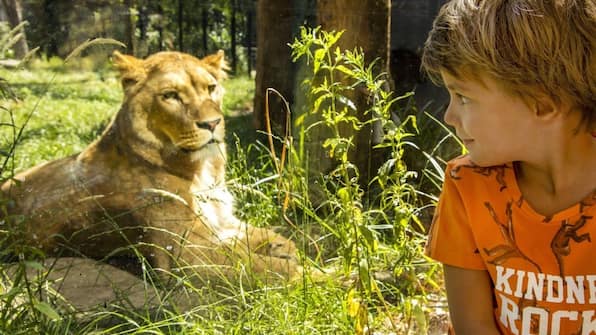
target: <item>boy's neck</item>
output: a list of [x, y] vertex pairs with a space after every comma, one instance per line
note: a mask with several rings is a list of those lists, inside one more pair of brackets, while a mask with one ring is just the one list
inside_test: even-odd
[[517, 177], [519, 187], [525, 200], [540, 214], [550, 216], [579, 202], [596, 190], [596, 140], [590, 132], [583, 132], [574, 134], [550, 141], [545, 140], [551, 144], [544, 146], [549, 149], [535, 160], [518, 162]]

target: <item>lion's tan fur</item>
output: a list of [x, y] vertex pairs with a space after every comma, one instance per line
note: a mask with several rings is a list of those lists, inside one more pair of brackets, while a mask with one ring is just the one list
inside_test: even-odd
[[[297, 272], [294, 243], [269, 230], [250, 226], [238, 220], [233, 214], [232, 197], [226, 188], [224, 176], [226, 163], [222, 106], [223, 89], [220, 84], [225, 75], [225, 64], [222, 52], [200, 59], [179, 52], [161, 52], [142, 60], [115, 52], [113, 61], [120, 74], [125, 95], [121, 109], [99, 139], [78, 154], [38, 166], [19, 174], [2, 186], [3, 195], [11, 200], [8, 207], [10, 220], [25, 242], [40, 248], [48, 255], [82, 255], [98, 259], [107, 259], [112, 256], [133, 255], [136, 249], [156, 268], [166, 271], [183, 267], [199, 267], [197, 273], [215, 268], [228, 274], [240, 265], [258, 273], [274, 272], [287, 277]], [[15, 220], [21, 215], [25, 216], [23, 220]]]

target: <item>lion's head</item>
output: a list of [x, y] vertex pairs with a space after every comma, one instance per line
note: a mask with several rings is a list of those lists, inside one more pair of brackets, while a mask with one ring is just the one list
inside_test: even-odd
[[[220, 82], [226, 75], [225, 71], [226, 67], [223, 51], [200, 59], [187, 54], [176, 52], [159, 52], [143, 60], [116, 52], [113, 56], [114, 67], [119, 71], [125, 95], [123, 109], [128, 112], [118, 116], [127, 126], [122, 128], [131, 128], [133, 134], [126, 134], [136, 138], [138, 142], [131, 145], [142, 151], [144, 157], [150, 156], [159, 161], [182, 160], [197, 161], [217, 155], [223, 156], [225, 151], [224, 144], [224, 122], [222, 110], [223, 87]], [[155, 152], [149, 153], [152, 148]]]

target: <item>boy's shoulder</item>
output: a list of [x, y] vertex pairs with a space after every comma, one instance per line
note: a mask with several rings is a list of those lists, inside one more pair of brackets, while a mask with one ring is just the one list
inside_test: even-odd
[[447, 165], [445, 178], [449, 178], [455, 181], [481, 181], [479, 180], [488, 181], [495, 181], [499, 183], [503, 183], [503, 181], [509, 173], [513, 173], [513, 164], [511, 163], [493, 166], [480, 166], [475, 164], [468, 155], [463, 155], [449, 161]]

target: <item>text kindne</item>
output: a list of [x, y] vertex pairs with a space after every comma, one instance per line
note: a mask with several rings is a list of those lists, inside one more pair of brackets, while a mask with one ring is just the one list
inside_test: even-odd
[[[577, 330], [581, 329], [581, 335], [596, 334], [595, 308], [576, 310], [560, 310], [552, 311], [536, 306], [522, 306], [514, 301], [513, 297], [529, 302], [547, 302], [553, 304], [596, 305], [596, 275], [561, 276], [520, 270], [496, 266], [496, 277], [495, 288], [501, 301], [501, 309], [498, 314], [500, 322], [507, 327], [515, 334], [538, 334], [560, 334], [560, 326], [562, 321], [577, 323]], [[531, 333], [532, 322], [538, 322], [537, 329], [535, 324]], [[515, 321], [521, 321], [521, 329], [516, 325]]]

